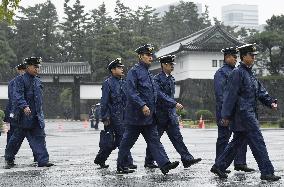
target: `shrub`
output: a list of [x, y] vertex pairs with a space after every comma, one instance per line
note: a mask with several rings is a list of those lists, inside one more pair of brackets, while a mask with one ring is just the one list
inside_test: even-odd
[[279, 127], [282, 128], [284, 128], [284, 118], [282, 118], [277, 122], [279, 123]]
[[213, 116], [212, 112], [211, 112], [208, 110], [199, 110], [195, 113], [197, 121], [199, 118], [200, 120], [201, 114], [203, 119], [204, 120], [208, 120], [213, 118]]
[[4, 111], [0, 110], [0, 129], [3, 125], [3, 120], [5, 115]]
[[188, 112], [184, 109], [180, 110], [177, 110], [177, 113], [180, 117], [181, 115], [181, 119], [182, 118], [186, 117], [187, 113]]

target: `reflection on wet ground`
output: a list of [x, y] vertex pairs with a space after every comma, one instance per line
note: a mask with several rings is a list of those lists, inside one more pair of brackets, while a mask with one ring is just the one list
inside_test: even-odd
[[[107, 162], [111, 167], [107, 169], [101, 169], [93, 163], [94, 158], [98, 151], [99, 135], [99, 131], [84, 127], [83, 122], [68, 122], [58, 121], [56, 122], [47, 122], [47, 143], [50, 159], [56, 166], [49, 168], [38, 168], [34, 166], [32, 154], [26, 139], [16, 158], [17, 167], [7, 170], [3, 169], [4, 163], [4, 157], [0, 157], [0, 186], [83, 186], [133, 186], [137, 187], [144, 186], [161, 186], [172, 187], [176, 186], [193, 187], [206, 186], [210, 187], [215, 186], [262, 186], [260, 187], [284, 186], [284, 130], [263, 130], [263, 134], [267, 145], [270, 157], [276, 170], [276, 174], [282, 177], [281, 181], [273, 182], [261, 181], [259, 171], [248, 173], [239, 172], [233, 170], [233, 166], [230, 167], [231, 172], [228, 179], [221, 180], [209, 171], [215, 159], [215, 145], [217, 133], [216, 129], [182, 129], [182, 133], [189, 150], [194, 156], [203, 158], [203, 160], [198, 164], [186, 169], [181, 165], [166, 176], [162, 175], [159, 169], [144, 169], [144, 160], [146, 145], [141, 135], [132, 150], [133, 159], [138, 166], [137, 171], [131, 174], [125, 175], [116, 175], [116, 167], [117, 149], [113, 152]], [[171, 160], [180, 160], [180, 157], [171, 144], [166, 135], [164, 135], [161, 140]], [[249, 166], [258, 169], [254, 159], [249, 149], [247, 156], [247, 162]], [[0, 138], [0, 154], [4, 155], [5, 148], [6, 136], [2, 135]]]

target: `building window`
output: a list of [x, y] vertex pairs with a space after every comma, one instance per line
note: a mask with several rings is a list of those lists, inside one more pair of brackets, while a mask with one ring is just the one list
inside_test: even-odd
[[219, 67], [222, 67], [224, 62], [224, 60], [219, 60]]
[[217, 67], [217, 60], [212, 60], [212, 67]]

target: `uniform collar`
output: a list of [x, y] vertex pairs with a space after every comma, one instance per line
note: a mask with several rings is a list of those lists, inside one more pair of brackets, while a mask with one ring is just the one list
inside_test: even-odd
[[240, 64], [240, 66], [246, 69], [247, 70], [251, 71], [252, 70], [252, 66], [250, 67], [245, 64], [241, 61]]
[[23, 74], [30, 78], [33, 78], [37, 76], [32, 75], [27, 72]]
[[160, 73], [163, 73], [161, 74], [167, 78], [171, 77], [172, 75], [171, 74], [167, 74], [163, 71]]
[[111, 77], [117, 80], [122, 80], [122, 77], [117, 77], [113, 75], [111, 75]]
[[149, 65], [142, 61], [139, 61], [138, 64], [143, 67], [147, 69], [148, 70], [150, 66], [151, 65]]
[[223, 66], [230, 67], [232, 69], [236, 68], [234, 67], [236, 66], [233, 66], [224, 61]]

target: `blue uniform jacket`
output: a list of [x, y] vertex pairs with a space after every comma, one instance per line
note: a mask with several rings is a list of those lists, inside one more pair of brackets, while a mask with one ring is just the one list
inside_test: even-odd
[[178, 124], [178, 120], [175, 107], [177, 103], [174, 99], [175, 89], [175, 80], [173, 76], [171, 75], [167, 76], [163, 71], [156, 75], [155, 74], [154, 80], [157, 86], [157, 91], [158, 95], [157, 100], [156, 115], [158, 124], [169, 125], [166, 123], [177, 124]]
[[[43, 95], [42, 91], [43, 87], [40, 80], [37, 76], [33, 76], [28, 73], [18, 76], [15, 80], [15, 94], [14, 92], [15, 98], [15, 113], [17, 113], [17, 115], [20, 127], [25, 128], [33, 128], [35, 124], [36, 125], [39, 124], [41, 128], [45, 127], [43, 110], [42, 107], [43, 99]], [[31, 115], [28, 116], [24, 114], [23, 109], [28, 106], [30, 106], [29, 107], [31, 111]]]
[[119, 125], [123, 123], [124, 115], [124, 111], [126, 103], [126, 94], [125, 92], [126, 88], [125, 89], [126, 84], [125, 80], [118, 78], [114, 76], [111, 76], [108, 78], [103, 82], [102, 89], [101, 105], [99, 106], [101, 107], [100, 114], [101, 112], [102, 121], [104, 121], [109, 118], [111, 122]]
[[96, 119], [100, 119], [101, 117], [101, 106], [96, 106], [95, 111], [95, 117]]
[[214, 87], [216, 103], [216, 122], [219, 127], [222, 118], [221, 115], [221, 111], [224, 97], [223, 99], [223, 97], [224, 93], [227, 88], [227, 83], [230, 75], [232, 71], [235, 67], [230, 65], [226, 63], [224, 63], [224, 65], [216, 71], [215, 75], [214, 76]]
[[[126, 92], [127, 98], [126, 110], [125, 119], [125, 123], [128, 125], [152, 125], [154, 122], [155, 111], [157, 98], [157, 92], [155, 84], [153, 80], [153, 75], [149, 71], [149, 66], [143, 62], [139, 62], [132, 67], [129, 71], [127, 75], [127, 88]], [[146, 116], [143, 114], [142, 109], [145, 104], [150, 110], [150, 115]]]
[[230, 76], [228, 83], [228, 91], [225, 92], [224, 97], [224, 101], [222, 107], [222, 118], [229, 119], [233, 119], [232, 127], [232, 131], [244, 131], [259, 130], [259, 123], [257, 117], [257, 99], [266, 106], [271, 107], [272, 102], [274, 101], [269, 95], [265, 88], [262, 85], [256, 78], [253, 73], [251, 69], [241, 62], [239, 66], [233, 70]]
[[8, 85], [8, 102], [5, 109], [5, 113], [4, 122], [12, 123], [11, 122], [10, 114], [14, 114], [14, 86], [15, 78], [11, 80]]

